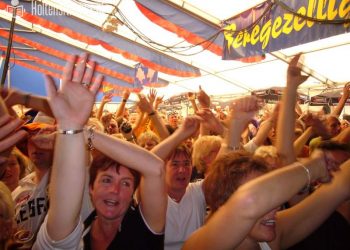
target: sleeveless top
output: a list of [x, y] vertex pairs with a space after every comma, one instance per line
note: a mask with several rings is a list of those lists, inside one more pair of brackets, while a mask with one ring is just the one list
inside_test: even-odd
[[[164, 234], [159, 234], [155, 233], [149, 228], [144, 219], [140, 211], [139, 206], [135, 207], [131, 206], [128, 210], [123, 219], [120, 227], [119, 231], [106, 250], [114, 249], [113, 250], [119, 249], [138, 250], [142, 249], [145, 250], [160, 250], [164, 249]], [[83, 235], [84, 249], [89, 250], [91, 249], [90, 235], [90, 231], [91, 225], [96, 216], [96, 211], [93, 211], [85, 221], [84, 226], [85, 229]]]

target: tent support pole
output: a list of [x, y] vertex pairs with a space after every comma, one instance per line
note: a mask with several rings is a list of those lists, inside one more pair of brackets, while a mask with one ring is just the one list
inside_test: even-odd
[[16, 21], [16, 13], [17, 7], [15, 6], [13, 6], [12, 11], [12, 17], [10, 29], [8, 42], [6, 54], [1, 80], [1, 87], [3, 87], [5, 83], [6, 77], [9, 67], [9, 63], [11, 51], [13, 36], [15, 23]]

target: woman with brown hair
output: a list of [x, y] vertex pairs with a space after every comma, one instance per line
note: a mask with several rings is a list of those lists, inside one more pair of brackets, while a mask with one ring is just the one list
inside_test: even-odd
[[316, 151], [306, 162], [295, 162], [285, 167], [266, 173], [268, 169], [265, 163], [244, 153], [237, 156], [237, 151], [219, 157], [216, 161], [204, 184], [204, 188], [207, 202], [212, 214], [205, 225], [195, 232], [186, 242], [182, 249], [260, 249], [286, 249], [304, 238], [319, 226], [336, 208], [342, 202], [350, 197], [350, 189], [348, 181], [350, 177], [350, 159], [340, 166], [340, 171], [332, 173], [334, 176], [333, 181], [328, 184], [324, 184], [311, 195], [293, 207], [282, 211], [277, 211], [280, 205], [304, 188], [308, 188], [313, 181], [329, 182], [331, 178], [330, 170], [338, 170], [340, 163], [349, 158], [349, 153], [338, 154], [336, 159], [330, 151]]

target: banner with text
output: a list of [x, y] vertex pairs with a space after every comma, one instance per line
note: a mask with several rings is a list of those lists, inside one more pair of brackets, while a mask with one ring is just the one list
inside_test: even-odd
[[225, 20], [224, 35], [224, 48], [223, 59], [226, 60], [250, 57], [267, 53], [325, 38], [336, 35], [349, 32], [350, 20], [350, 0], [278, 0], [270, 1], [270, 0], [226, 21]]

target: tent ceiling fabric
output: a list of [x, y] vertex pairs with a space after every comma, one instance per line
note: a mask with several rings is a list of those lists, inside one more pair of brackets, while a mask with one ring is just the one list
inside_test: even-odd
[[[249, 93], [254, 90], [285, 86], [287, 63], [268, 53], [264, 61], [253, 63], [246, 63], [239, 61], [222, 61], [221, 56], [223, 43], [219, 25], [215, 20], [224, 20], [264, 1], [262, 0], [245, 0], [243, 5], [238, 5], [237, 0], [200, 1], [196, 0], [108, 0], [99, 5], [93, 4], [87, 0], [43, 0], [44, 7], [51, 6], [70, 14], [57, 15], [53, 14], [44, 15], [32, 6], [36, 1], [19, 1], [27, 11], [22, 17], [17, 16], [17, 23], [21, 29], [28, 29], [34, 32], [15, 32], [14, 46], [28, 46], [28, 42], [37, 50], [14, 50], [16, 57], [28, 60], [18, 63], [33, 69], [42, 68], [43, 72], [49, 71], [59, 76], [68, 54], [86, 51], [94, 54], [93, 58], [101, 64], [99, 71], [107, 75], [106, 83], [116, 86], [116, 89], [133, 88], [133, 68], [139, 61], [151, 68], [159, 71], [159, 76], [167, 86], [156, 90], [166, 98], [189, 91], [198, 91], [199, 85], [210, 95], [219, 95], [230, 96]], [[299, 52], [305, 52], [304, 63], [307, 70], [319, 77], [311, 77], [299, 88], [308, 95], [314, 95], [335, 87], [341, 88], [344, 83], [349, 81], [348, 58], [350, 58], [350, 34], [344, 34], [278, 51], [287, 58]], [[0, 16], [1, 22], [0, 41], [3, 51], [5, 51], [11, 14], [7, 11], [10, 1], [0, 1]], [[106, 33], [101, 28], [113, 14], [123, 22], [114, 33]], [[202, 46], [192, 46], [206, 40], [213, 37], [214, 44], [207, 48], [208, 44]], [[207, 13], [199, 18], [200, 13]], [[133, 27], [133, 32], [127, 26]], [[148, 92], [146, 87], [143, 92]]]

